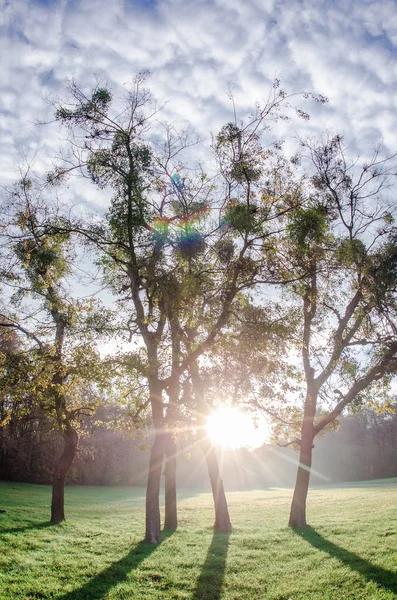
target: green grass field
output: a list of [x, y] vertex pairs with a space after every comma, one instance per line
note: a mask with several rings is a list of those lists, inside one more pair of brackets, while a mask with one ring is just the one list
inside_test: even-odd
[[232, 492], [228, 494], [233, 531], [230, 535], [214, 534], [211, 528], [213, 513], [210, 494], [185, 490], [180, 495], [180, 529], [172, 535], [165, 535], [161, 545], [153, 546], [141, 542], [144, 528], [144, 490], [140, 488], [71, 487], [67, 489], [67, 522], [57, 526], [49, 525], [50, 487], [2, 483], [0, 487], [0, 507], [7, 512], [0, 515], [0, 599], [110, 600], [143, 599], [241, 600], [246, 599], [277, 600], [324, 600], [397, 599], [397, 486], [314, 489], [310, 491], [309, 518], [311, 526], [299, 532], [286, 527], [291, 490]]

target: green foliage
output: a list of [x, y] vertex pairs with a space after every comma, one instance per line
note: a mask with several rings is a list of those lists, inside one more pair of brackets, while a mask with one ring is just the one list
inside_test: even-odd
[[389, 373], [380, 380], [378, 381], [373, 381], [361, 395], [356, 407], [360, 408], [364, 404], [377, 413], [382, 415], [395, 414], [396, 410], [396, 398], [393, 383], [393, 373]]
[[145, 190], [148, 185], [152, 162], [152, 155], [148, 146], [142, 145], [130, 144], [128, 137], [116, 149], [99, 150], [91, 154], [88, 163], [88, 170], [94, 183], [102, 187], [110, 185], [115, 189], [108, 215], [108, 221], [111, 234], [115, 242], [120, 242], [128, 246], [130, 242], [130, 236], [134, 237], [144, 229], [148, 229], [150, 218], [149, 206]]
[[258, 181], [261, 175], [261, 169], [254, 166], [248, 162], [248, 159], [243, 158], [240, 160], [235, 162], [232, 167], [230, 173], [232, 179], [239, 183], [244, 183], [250, 181]]
[[104, 88], [97, 88], [92, 95], [92, 103], [99, 109], [105, 111], [109, 105], [112, 100], [112, 94], [108, 89]]
[[148, 145], [131, 142], [128, 132], [116, 132], [114, 136], [111, 148], [101, 148], [91, 152], [87, 161], [87, 168], [93, 182], [100, 187], [103, 188], [110, 184], [118, 190], [124, 190], [129, 193], [136, 188], [143, 184], [152, 166], [152, 152]]
[[216, 138], [216, 150], [224, 165], [227, 170], [230, 179], [239, 184], [245, 184], [259, 181], [263, 171], [263, 159], [267, 157], [269, 153], [264, 152], [261, 147], [258, 136], [254, 133], [238, 127], [235, 123], [229, 123], [221, 129]]
[[72, 89], [75, 93], [75, 97], [78, 103], [74, 108], [69, 108], [65, 106], [62, 106], [57, 109], [55, 115], [56, 120], [60, 121], [66, 124], [70, 124], [74, 122], [80, 123], [82, 124], [88, 122], [97, 122], [102, 114], [108, 112], [112, 99], [112, 95], [109, 89], [98, 87], [93, 91], [90, 99], [83, 96], [83, 94], [79, 93], [74, 85], [72, 85]]
[[223, 126], [222, 128], [218, 135], [217, 134], [216, 140], [217, 146], [227, 146], [236, 142], [241, 144], [243, 133], [239, 127], [234, 123], [230, 122]]
[[392, 296], [397, 284], [397, 240], [393, 237], [371, 256], [368, 267], [368, 275], [372, 290], [378, 302], [383, 302], [388, 297]]
[[42, 236], [39, 241], [33, 237], [28, 238], [16, 243], [14, 248], [16, 256], [21, 262], [26, 273], [32, 284], [34, 291], [42, 292], [45, 288], [66, 276], [70, 271], [70, 265], [67, 258], [69, 236], [65, 234], [60, 235], [54, 235]]
[[129, 244], [129, 235], [135, 236], [139, 234], [146, 226], [148, 215], [146, 211], [145, 202], [142, 196], [141, 190], [137, 189], [132, 197], [126, 197], [122, 195], [114, 197], [109, 212], [109, 228], [115, 242], [124, 243], [128, 248]]
[[235, 201], [230, 203], [225, 215], [225, 223], [235, 230], [241, 233], [255, 233], [257, 228], [256, 217], [257, 207], [244, 203]]
[[235, 249], [235, 245], [231, 239], [223, 238], [215, 245], [215, 250], [219, 259], [223, 264], [231, 261], [233, 257]]
[[313, 251], [313, 247], [322, 245], [326, 239], [328, 231], [327, 214], [325, 207], [320, 206], [314, 206], [307, 208], [299, 207], [289, 215], [289, 223], [287, 227], [287, 233], [293, 244], [297, 245], [297, 251], [306, 254]]
[[359, 239], [353, 239], [347, 238], [342, 240], [337, 250], [336, 255], [338, 262], [342, 265], [348, 268], [355, 267], [359, 267], [364, 265], [367, 254], [367, 250], [365, 245], [363, 241]]
[[[99, 301], [89, 300], [74, 301], [67, 292], [68, 281], [76, 254], [75, 239], [72, 235], [65, 218], [59, 215], [57, 206], [41, 196], [33, 185], [26, 186], [26, 178], [23, 189], [17, 187], [12, 197], [13, 202], [8, 221], [3, 228], [2, 234], [9, 243], [3, 246], [2, 260], [6, 266], [8, 260], [13, 267], [14, 278], [2, 280], [5, 286], [9, 284], [17, 291], [10, 297], [16, 308], [15, 314], [11, 314], [7, 306], [2, 308], [2, 320], [17, 331], [19, 343], [13, 348], [4, 344], [0, 356], [0, 389], [2, 397], [6, 398], [8, 414], [5, 419], [10, 424], [18, 422], [31, 412], [45, 414], [47, 425], [61, 432], [67, 424], [79, 424], [81, 410], [90, 412], [101, 402], [109, 380], [109, 372], [102, 363], [97, 347], [99, 338], [109, 326], [110, 313], [100, 306]], [[4, 329], [0, 327], [0, 332], [4, 343]]]

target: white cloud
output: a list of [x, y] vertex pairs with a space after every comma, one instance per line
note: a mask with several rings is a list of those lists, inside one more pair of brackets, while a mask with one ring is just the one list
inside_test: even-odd
[[208, 139], [208, 131], [231, 119], [232, 111], [226, 92], [231, 85], [242, 114], [246, 113], [256, 100], [265, 100], [274, 74], [281, 77], [289, 91], [313, 90], [330, 96], [330, 105], [324, 106], [306, 102], [304, 108], [314, 116], [309, 124], [295, 122], [280, 129], [280, 136], [295, 131], [313, 133], [326, 127], [343, 132], [353, 151], [368, 152], [373, 144], [383, 139], [390, 149], [397, 148], [394, 120], [397, 98], [397, 15], [394, 2], [356, 2], [352, 0], [321, 1], [315, 0], [246, 0], [200, 0], [188, 2], [181, 0], [160, 0], [156, 3], [133, 0], [89, 0], [42, 3], [37, 0], [4, 3], [0, 50], [5, 59], [0, 69], [1, 95], [0, 123], [2, 131], [0, 178], [10, 182], [15, 176], [17, 163], [23, 152], [30, 154], [39, 146], [43, 153], [55, 154], [59, 133], [57, 126], [35, 128], [36, 119], [51, 118], [51, 108], [45, 99], [50, 95], [65, 96], [65, 78], [73, 78], [88, 89], [98, 75], [120, 90], [140, 70], [149, 69], [152, 74], [148, 84], [161, 100], [170, 100], [163, 114], [168, 120], [189, 122]]

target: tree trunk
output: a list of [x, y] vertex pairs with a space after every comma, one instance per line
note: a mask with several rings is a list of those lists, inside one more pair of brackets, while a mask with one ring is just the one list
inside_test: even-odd
[[215, 512], [215, 517], [214, 530], [218, 532], [230, 532], [232, 528], [228, 508], [227, 501], [221, 476], [217, 457], [214, 448], [210, 442], [204, 439], [200, 444], [206, 460], [213, 495]]
[[151, 451], [147, 484], [146, 499], [146, 532], [145, 541], [152, 543], [159, 543], [161, 539], [160, 509], [159, 504], [160, 484], [162, 467], [164, 455], [163, 436], [161, 432], [156, 432], [155, 439]]
[[177, 528], [178, 523], [177, 518], [177, 506], [176, 483], [177, 457], [177, 446], [173, 438], [172, 434], [168, 434], [167, 439], [165, 457], [166, 455], [165, 472], [165, 513], [164, 530], [175, 531]]
[[190, 367], [190, 373], [195, 392], [197, 406], [198, 420], [198, 428], [200, 439], [200, 446], [204, 454], [206, 461], [214, 500], [215, 516], [214, 530], [218, 532], [230, 532], [232, 528], [228, 508], [227, 501], [222, 481], [218, 462], [214, 447], [209, 441], [205, 430], [206, 420], [206, 416], [208, 413], [208, 406], [206, 405], [203, 386], [197, 363], [195, 361]]
[[78, 437], [77, 433], [70, 424], [68, 424], [63, 434], [64, 445], [62, 453], [54, 472], [52, 491], [51, 518], [51, 522], [57, 524], [65, 520], [64, 503], [64, 496], [65, 480], [70, 468], [77, 453], [78, 441]]
[[171, 380], [167, 390], [169, 401], [166, 413], [166, 421], [165, 426], [168, 431], [165, 435], [165, 440], [166, 444], [165, 453], [166, 460], [165, 467], [165, 514], [164, 529], [170, 531], [175, 531], [178, 525], [177, 508], [176, 476], [177, 468], [177, 446], [175, 435], [178, 430], [179, 404], [181, 388], [180, 383], [179, 367], [181, 355], [180, 340], [180, 325], [178, 319], [177, 313], [174, 314], [172, 303], [167, 304], [167, 309], [171, 332], [172, 352], [172, 361]]
[[289, 526], [301, 528], [306, 526], [306, 502], [308, 493], [312, 460], [313, 436], [306, 432], [301, 438], [299, 464], [294, 492], [290, 511]]

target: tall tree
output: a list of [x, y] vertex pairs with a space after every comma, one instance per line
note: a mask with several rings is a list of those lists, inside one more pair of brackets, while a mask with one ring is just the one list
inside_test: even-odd
[[289, 522], [292, 527], [306, 526], [306, 505], [310, 476], [314, 438], [335, 420], [346, 407], [363, 403], [367, 397], [387, 401], [387, 388], [397, 368], [396, 288], [397, 282], [397, 233], [394, 223], [396, 205], [388, 190], [395, 173], [395, 155], [381, 159], [377, 150], [371, 160], [363, 164], [347, 160], [340, 137], [336, 136], [325, 141], [304, 143], [315, 170], [312, 179], [313, 188], [309, 203], [291, 214], [284, 243], [280, 245], [280, 267], [290, 279], [293, 272], [302, 276], [302, 280], [289, 286], [293, 301], [291, 312], [296, 320], [296, 336], [293, 341], [301, 353], [303, 397], [301, 412], [296, 405], [285, 411], [281, 429], [286, 434], [289, 422], [297, 436], [283, 445], [293, 444], [299, 448], [299, 463]]
[[53, 479], [51, 513], [51, 522], [58, 523], [65, 519], [64, 504], [64, 490], [66, 477], [78, 450], [78, 433], [75, 425], [86, 411], [91, 411], [98, 398], [98, 392], [104, 375], [96, 345], [97, 330], [92, 302], [74, 301], [67, 290], [66, 283], [71, 271], [74, 250], [69, 234], [48, 232], [50, 219], [56, 218], [50, 204], [42, 200], [31, 179], [26, 176], [14, 188], [2, 206], [1, 258], [2, 262], [3, 304], [0, 317], [0, 329], [19, 336], [18, 350], [3, 354], [1, 383], [2, 393], [22, 414], [26, 414], [35, 406], [46, 412], [63, 439], [63, 449], [55, 468]]

